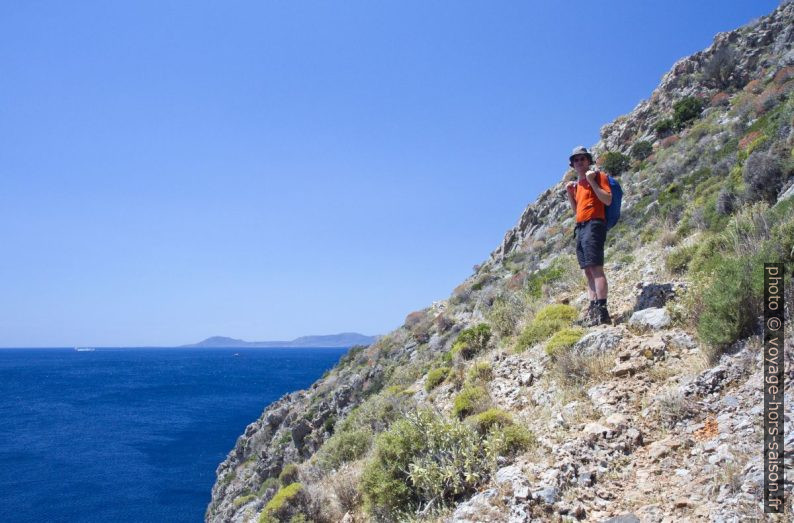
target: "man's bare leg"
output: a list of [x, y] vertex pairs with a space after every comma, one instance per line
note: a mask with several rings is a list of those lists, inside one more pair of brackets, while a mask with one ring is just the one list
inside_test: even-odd
[[[593, 266], [588, 268], [590, 272], [591, 277], [595, 284], [590, 288], [595, 290], [590, 293], [592, 299], [606, 299], [608, 294], [608, 283], [603, 270], [603, 266]], [[596, 297], [592, 297], [594, 292]]]

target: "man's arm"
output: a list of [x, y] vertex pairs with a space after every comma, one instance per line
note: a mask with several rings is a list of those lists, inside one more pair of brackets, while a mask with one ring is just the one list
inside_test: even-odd
[[598, 199], [605, 205], [610, 205], [612, 200], [611, 192], [606, 191], [597, 183], [595, 183], [595, 177], [598, 173], [595, 171], [588, 171], [586, 177]]

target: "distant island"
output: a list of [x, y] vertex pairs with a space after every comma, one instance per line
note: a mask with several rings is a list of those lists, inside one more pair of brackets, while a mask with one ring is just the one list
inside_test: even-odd
[[341, 334], [303, 336], [290, 341], [248, 341], [220, 336], [213, 336], [198, 343], [180, 346], [186, 348], [256, 348], [279, 347], [310, 348], [315, 347], [349, 347], [357, 345], [363, 345], [367, 346], [372, 344], [381, 336], [368, 336], [357, 333], [339, 333]]

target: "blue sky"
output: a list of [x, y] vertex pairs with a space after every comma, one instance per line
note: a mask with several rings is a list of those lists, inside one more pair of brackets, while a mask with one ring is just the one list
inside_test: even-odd
[[303, 2], [101, 1], [0, 2], [0, 347], [181, 345], [219, 334], [257, 341], [345, 331], [382, 334], [400, 325], [406, 314], [445, 297], [495, 248], [527, 204], [562, 176], [571, 147], [596, 143], [600, 126], [627, 112], [648, 95], [675, 60], [709, 46], [715, 33], [730, 30], [773, 10], [777, 1], [562, 2], [380, 1]]

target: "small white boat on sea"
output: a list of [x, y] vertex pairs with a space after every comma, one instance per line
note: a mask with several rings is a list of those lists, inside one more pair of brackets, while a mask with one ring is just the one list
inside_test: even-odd
[[234, 353], [233, 356], [240, 356], [240, 353]]
[[89, 347], [75, 347], [74, 350], [78, 352], [91, 352], [95, 351], [95, 348]]

